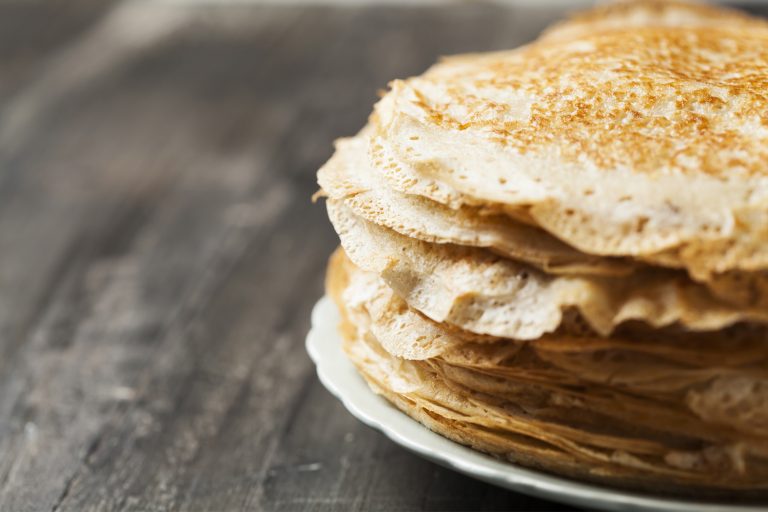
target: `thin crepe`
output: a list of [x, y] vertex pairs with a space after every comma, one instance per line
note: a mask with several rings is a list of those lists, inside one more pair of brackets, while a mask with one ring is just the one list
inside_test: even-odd
[[381, 276], [386, 283], [415, 310], [438, 322], [445, 322], [475, 333], [517, 339], [534, 339], [559, 327], [568, 311], [576, 310], [597, 333], [607, 335], [624, 322], [635, 320], [656, 327], [678, 324], [694, 330], [713, 330], [742, 321], [768, 321], [768, 308], [741, 309], [719, 301], [703, 286], [690, 281], [684, 273], [654, 269], [642, 269], [623, 279], [595, 276], [556, 276], [547, 274], [527, 265], [501, 258], [485, 250], [447, 244], [433, 244], [409, 238], [357, 217], [342, 203], [330, 198], [327, 205], [329, 216], [347, 254], [357, 266]]

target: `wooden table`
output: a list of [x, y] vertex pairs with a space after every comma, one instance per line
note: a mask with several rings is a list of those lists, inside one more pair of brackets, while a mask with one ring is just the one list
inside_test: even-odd
[[459, 5], [448, 8], [313, 8], [77, 2], [17, 2], [0, 4], [0, 430], [0, 511], [202, 510], [565, 510], [560, 506], [495, 488], [443, 469], [412, 455], [354, 419], [321, 387], [303, 347], [311, 306], [321, 294], [325, 259], [337, 243], [321, 204], [311, 204], [316, 169], [331, 155], [333, 138], [354, 133], [364, 122], [378, 91], [391, 79], [422, 72], [439, 54], [512, 47], [531, 39], [555, 14], [552, 10]]

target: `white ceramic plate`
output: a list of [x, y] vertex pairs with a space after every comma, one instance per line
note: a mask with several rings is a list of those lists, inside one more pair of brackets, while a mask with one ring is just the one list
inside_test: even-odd
[[340, 400], [353, 415], [366, 424], [377, 429], [402, 446], [439, 464], [484, 481], [522, 493], [591, 509], [622, 511], [728, 512], [765, 512], [767, 507], [712, 503], [699, 503], [631, 493], [573, 481], [503, 462], [458, 444], [430, 431], [390, 404], [383, 398], [373, 393], [341, 350], [341, 340], [336, 328], [340, 318], [335, 306], [328, 297], [324, 297], [315, 306], [312, 313], [312, 327], [305, 340], [308, 353], [316, 365], [319, 378], [325, 387]]

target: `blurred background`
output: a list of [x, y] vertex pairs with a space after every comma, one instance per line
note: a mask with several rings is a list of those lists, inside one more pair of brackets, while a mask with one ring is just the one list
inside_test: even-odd
[[[303, 347], [312, 305], [321, 296], [325, 261], [337, 242], [321, 204], [312, 204], [316, 169], [331, 155], [333, 139], [354, 133], [363, 125], [377, 94], [391, 79], [420, 73], [442, 54], [516, 47], [534, 38], [544, 26], [585, 2], [306, 1], [49, 1], [25, 0], [0, 2], [0, 510], [566, 510], [557, 505], [503, 491], [440, 468], [414, 456], [357, 422], [321, 387]], [[752, 12], [768, 13], [759, 3], [741, 4]]]

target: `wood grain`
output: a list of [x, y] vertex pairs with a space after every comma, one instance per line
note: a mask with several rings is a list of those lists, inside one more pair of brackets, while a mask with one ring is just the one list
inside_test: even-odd
[[561, 506], [497, 489], [438, 467], [407, 452], [355, 420], [319, 384], [303, 347], [311, 306], [321, 294], [324, 261], [337, 242], [321, 205], [311, 203], [316, 169], [331, 155], [333, 138], [354, 133], [363, 124], [377, 93], [390, 79], [420, 72], [441, 54], [516, 46], [530, 39], [556, 14], [550, 10], [457, 5], [445, 9], [215, 6], [135, 2], [118, 4], [81, 2], [0, 5], [0, 232], [0, 511], [191, 510], [566, 510]]

